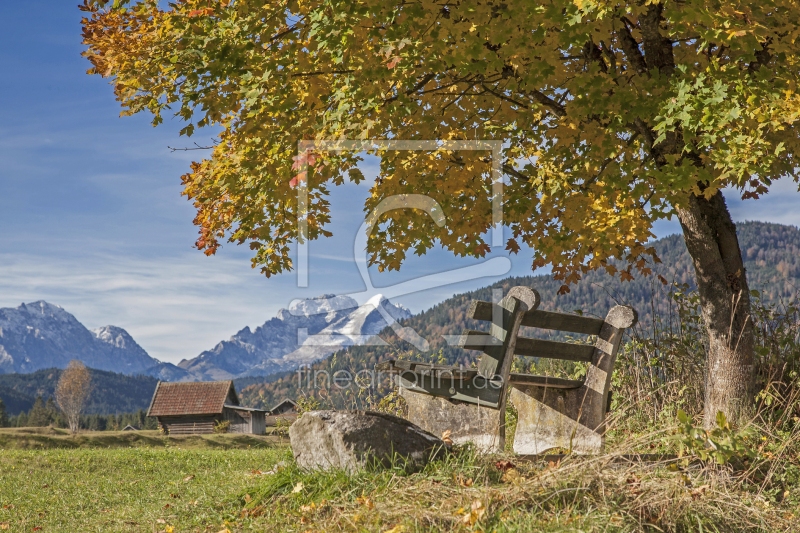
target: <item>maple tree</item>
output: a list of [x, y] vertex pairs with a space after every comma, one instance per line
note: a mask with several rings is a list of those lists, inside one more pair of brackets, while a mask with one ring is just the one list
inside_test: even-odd
[[[503, 222], [512, 232], [506, 248], [515, 253], [523, 242], [533, 248], [532, 268], [549, 265], [566, 286], [591, 269], [604, 269], [625, 279], [648, 274], [657, 257], [648, 245], [654, 221], [677, 216], [694, 263], [710, 345], [705, 412], [707, 426], [721, 410], [731, 419], [751, 406], [753, 390], [753, 337], [747, 281], [734, 226], [720, 190], [737, 188], [744, 198], [758, 198], [780, 176], [796, 178], [798, 43], [800, 8], [788, 0], [576, 1], [468, 0], [179, 0], [162, 7], [157, 0], [84, 0], [84, 42], [91, 73], [111, 78], [125, 115], [149, 110], [156, 126], [168, 112], [188, 122], [182, 133], [190, 136], [196, 127], [215, 125], [221, 129], [211, 153], [183, 177], [184, 193], [197, 207], [198, 248], [212, 255], [224, 240], [250, 244], [254, 263], [268, 276], [291, 268], [290, 245], [295, 240], [328, 236], [330, 186], [363, 179], [357, 168], [360, 153], [322, 151], [297, 154], [297, 142], [303, 139], [502, 140]], [[381, 170], [364, 209], [369, 212], [387, 197], [412, 193], [426, 195], [438, 202], [446, 221], [440, 226], [422, 210], [394, 210], [384, 214], [368, 242], [369, 259], [381, 269], [398, 269], [409, 250], [420, 255], [437, 242], [457, 255], [483, 256], [490, 249], [484, 238], [492, 224], [493, 179], [490, 152], [443, 149], [420, 152], [373, 150], [381, 156]], [[308, 204], [298, 207], [296, 187], [307, 187]], [[299, 234], [297, 219], [307, 217], [307, 235]]]

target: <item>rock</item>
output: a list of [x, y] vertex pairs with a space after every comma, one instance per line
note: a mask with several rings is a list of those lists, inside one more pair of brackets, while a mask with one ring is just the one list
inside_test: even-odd
[[353, 472], [368, 466], [391, 466], [393, 456], [401, 463], [406, 460], [410, 466], [418, 467], [445, 453], [449, 448], [442, 440], [404, 419], [384, 413], [357, 411], [310, 411], [303, 414], [289, 429], [290, 442], [297, 463], [301, 468], [316, 469], [343, 469]]

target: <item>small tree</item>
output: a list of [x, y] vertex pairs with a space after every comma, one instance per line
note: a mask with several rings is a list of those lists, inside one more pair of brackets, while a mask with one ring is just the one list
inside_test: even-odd
[[28, 415], [28, 425], [31, 427], [44, 427], [50, 424], [51, 418], [49, 413], [41, 396], [37, 396], [35, 402]]
[[77, 433], [80, 425], [80, 415], [85, 406], [91, 391], [91, 377], [87, 368], [80, 361], [72, 360], [63, 372], [56, 387], [56, 402], [65, 415], [71, 433]]

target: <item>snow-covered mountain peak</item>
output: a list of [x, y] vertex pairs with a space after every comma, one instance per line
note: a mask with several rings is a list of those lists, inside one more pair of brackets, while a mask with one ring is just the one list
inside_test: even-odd
[[316, 298], [295, 300], [290, 304], [289, 309], [290, 313], [295, 316], [303, 316], [307, 317], [324, 314], [329, 316], [332, 320], [336, 313], [358, 307], [358, 303], [353, 299], [344, 295], [327, 294]]
[[42, 300], [30, 303], [24, 303], [17, 307], [0, 309], [0, 353], [6, 354], [0, 360], [0, 373], [17, 372], [23, 373], [51, 367], [63, 368], [73, 359], [79, 360], [91, 368], [131, 374], [145, 371], [160, 362], [147, 354], [124, 329], [113, 326], [107, 326], [90, 331], [71, 314], [59, 306]]
[[75, 317], [63, 309], [61, 306], [41, 300], [35, 302], [27, 303], [23, 303], [15, 309], [32, 317], [38, 317], [42, 319], [52, 318], [61, 321], [67, 321], [71, 322], [76, 321]]
[[380, 307], [387, 311], [390, 316], [397, 320], [409, 318], [412, 316], [411, 312], [404, 306], [400, 304], [394, 304], [381, 294], [377, 294], [370, 298], [362, 307], [362, 309], [371, 307], [372, 309], [376, 310]]
[[111, 325], [110, 325], [90, 330], [98, 340], [99, 340], [123, 349], [127, 347], [138, 346], [128, 332], [121, 328]]

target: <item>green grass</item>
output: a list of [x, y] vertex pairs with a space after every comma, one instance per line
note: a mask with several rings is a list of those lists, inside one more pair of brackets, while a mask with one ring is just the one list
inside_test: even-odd
[[266, 443], [281, 443], [281, 438], [274, 436], [259, 436], [239, 434], [170, 436], [165, 436], [158, 431], [83, 431], [76, 435], [71, 435], [68, 430], [49, 427], [41, 428], [0, 428], [0, 450], [19, 450], [30, 449], [34, 450], [72, 448], [179, 447], [183, 449], [244, 448], [262, 446]]
[[[223, 528], [231, 507], [222, 505], [244, 487], [255, 483], [252, 472], [272, 465], [286, 455], [286, 447], [261, 441], [249, 448], [231, 447], [224, 449], [197, 448], [187, 449], [177, 446], [122, 448], [85, 448], [30, 450], [5, 450], [0, 453], [0, 530], [31, 531], [40, 526], [43, 532], [79, 532], [99, 531], [142, 532], [165, 531], [169, 525], [176, 531], [218, 531]], [[217, 441], [231, 436], [216, 436]]]
[[[342, 471], [310, 472], [298, 469], [287, 446], [266, 437], [244, 448], [240, 435], [221, 435], [169, 440], [160, 437], [159, 446], [109, 447], [96, 434], [83, 435], [93, 446], [46, 449], [6, 449], [0, 452], [0, 531], [47, 531], [201, 532], [240, 531], [287, 532], [478, 532], [581, 531], [585, 532], [800, 531], [798, 467], [800, 458], [794, 437], [784, 442], [791, 447], [762, 446], [760, 463], [744, 471], [695, 463], [676, 468], [665, 464], [612, 464], [606, 456], [568, 458], [560, 464], [527, 463], [511, 456], [480, 456], [465, 448], [414, 473], [400, 467], [350, 474]], [[22, 441], [47, 430], [3, 432]], [[517, 463], [505, 474], [496, 464], [499, 459]], [[73, 438], [57, 434], [53, 439]]]

